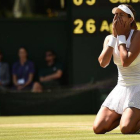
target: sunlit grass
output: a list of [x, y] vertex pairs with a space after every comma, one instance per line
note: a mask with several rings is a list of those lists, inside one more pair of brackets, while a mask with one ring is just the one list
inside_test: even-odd
[[32, 116], [12, 117], [0, 117], [0, 140], [112, 140], [117, 139], [122, 140], [126, 139], [127, 140], [138, 140], [140, 139], [140, 135], [125, 135], [121, 134], [118, 128], [114, 130], [109, 133], [101, 135], [97, 135], [93, 133], [92, 128], [93, 122], [96, 116], [92, 115], [70, 115], [68, 116], [62, 115], [60, 116]]

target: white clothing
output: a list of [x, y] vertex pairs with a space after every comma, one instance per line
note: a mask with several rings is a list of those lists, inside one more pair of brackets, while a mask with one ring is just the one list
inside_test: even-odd
[[[119, 114], [122, 114], [125, 109], [129, 107], [134, 107], [140, 109], [140, 53], [137, 57], [128, 67], [123, 67], [121, 63], [119, 50], [118, 49], [118, 38], [113, 53], [113, 58], [114, 62], [117, 66], [118, 70], [118, 82], [114, 89], [112, 90], [103, 103], [102, 106], [105, 106], [112, 110], [113, 110]], [[126, 46], [127, 50], [129, 50], [131, 43], [131, 38], [133, 34], [134, 30], [131, 30], [128, 38]]]

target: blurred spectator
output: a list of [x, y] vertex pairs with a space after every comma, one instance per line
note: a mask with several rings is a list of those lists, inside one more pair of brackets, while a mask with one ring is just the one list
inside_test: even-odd
[[32, 12], [33, 2], [32, 0], [14, 0], [13, 13], [14, 17], [16, 18], [20, 18], [24, 15], [23, 14], [29, 15], [27, 16], [31, 15]]
[[5, 87], [6, 85], [7, 87], [10, 82], [10, 76], [9, 71], [9, 67], [7, 63], [2, 62], [2, 58], [3, 56], [0, 50], [0, 86]]
[[27, 50], [24, 48], [20, 48], [19, 51], [19, 62], [18, 60], [15, 64], [14, 62], [13, 69], [13, 83], [15, 87], [14, 86], [14, 90], [16, 88], [18, 90], [27, 90], [32, 88], [34, 73], [35, 71], [33, 62], [28, 60], [27, 57]]
[[63, 67], [61, 63], [56, 61], [56, 55], [54, 51], [50, 50], [49, 49], [46, 53], [46, 57], [45, 58], [46, 62], [46, 66], [44, 68], [40, 69], [39, 74], [39, 79], [40, 83], [36, 82], [35, 84], [34, 82], [33, 89], [32, 91], [35, 92], [42, 92], [44, 90], [50, 89], [58, 87], [60, 87], [61, 83], [61, 79], [63, 74]]

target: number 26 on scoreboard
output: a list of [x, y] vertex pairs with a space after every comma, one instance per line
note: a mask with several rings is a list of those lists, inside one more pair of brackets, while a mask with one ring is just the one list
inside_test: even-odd
[[87, 5], [91, 6], [95, 4], [96, 2], [96, 0], [73, 0], [73, 3], [77, 6], [78, 6], [82, 5], [84, 1], [85, 1]]
[[[76, 26], [74, 29], [73, 33], [76, 34], [83, 34], [84, 32], [83, 25], [84, 27], [84, 23], [81, 19], [77, 19], [74, 21], [74, 25]], [[86, 31], [90, 34], [92, 34], [96, 31], [95, 20], [94, 19], [90, 19], [86, 21], [85, 26]]]

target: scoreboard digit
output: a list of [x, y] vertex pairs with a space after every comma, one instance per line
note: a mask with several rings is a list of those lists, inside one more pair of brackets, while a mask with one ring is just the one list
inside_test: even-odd
[[95, 4], [96, 0], [73, 0], [73, 3], [77, 6], [79, 6], [82, 5], [85, 1], [87, 5], [91, 6]]
[[86, 23], [86, 31], [90, 34], [94, 33], [96, 31], [95, 20], [93, 19], [89, 19]]
[[78, 6], [82, 5], [83, 1], [84, 0], [73, 0], [73, 4], [77, 6]]
[[77, 19], [74, 21], [74, 25], [76, 25], [75, 29], [74, 30], [74, 34], [82, 34], [84, 32], [82, 28], [84, 23], [83, 22], [81, 19]]
[[86, 0], [87, 5], [91, 6], [95, 4], [96, 0]]

